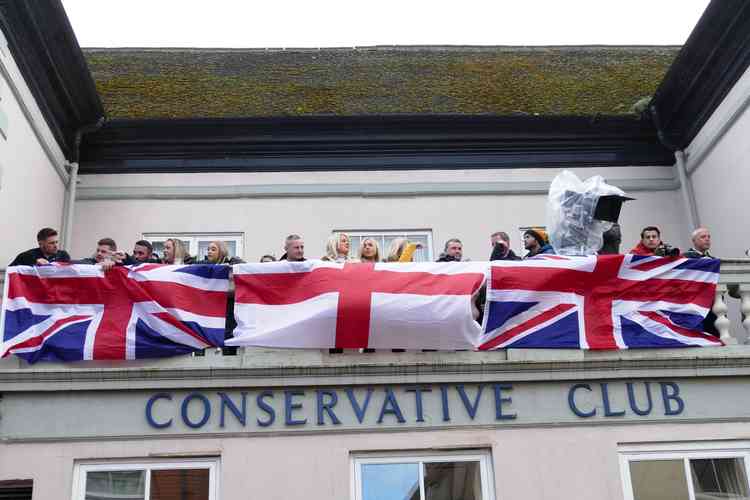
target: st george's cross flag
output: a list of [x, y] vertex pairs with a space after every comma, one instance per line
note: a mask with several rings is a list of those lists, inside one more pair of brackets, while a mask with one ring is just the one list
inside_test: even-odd
[[0, 355], [16, 354], [30, 362], [40, 361], [116, 360], [164, 357], [187, 353], [212, 346], [222, 346], [224, 339], [229, 267], [208, 265], [183, 265], [179, 266], [143, 264], [137, 266], [115, 267], [105, 272], [97, 265], [76, 265], [20, 266], [7, 268], [0, 326], [2, 337]]
[[273, 347], [318, 348], [441, 349], [473, 349], [480, 328], [472, 316], [472, 297], [484, 283], [487, 263], [459, 262], [437, 263], [339, 263], [316, 261], [237, 264], [233, 269], [235, 284], [235, 316], [237, 327], [227, 345]]
[[483, 331], [477, 346], [480, 350], [511, 348], [553, 348], [616, 349], [662, 347], [717, 346], [723, 345], [719, 339], [703, 332], [702, 324], [713, 304], [720, 263], [717, 259], [664, 258], [651, 256], [615, 255], [576, 257], [546, 255], [519, 262], [493, 261], [488, 282]]

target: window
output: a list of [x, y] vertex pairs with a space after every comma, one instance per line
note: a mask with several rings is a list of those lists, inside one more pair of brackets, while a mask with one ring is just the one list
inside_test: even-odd
[[750, 489], [748, 485], [748, 469], [750, 454], [750, 448], [722, 449], [714, 449], [705, 445], [696, 445], [691, 449], [677, 451], [661, 450], [634, 451], [621, 454], [621, 465], [626, 500], [669, 500], [750, 499]]
[[168, 462], [76, 464], [76, 480], [74, 484], [73, 500], [219, 500], [217, 477], [218, 458], [197, 460]]
[[359, 254], [360, 243], [366, 238], [372, 238], [376, 240], [380, 249], [381, 261], [387, 257], [389, 247], [392, 241], [397, 238], [405, 238], [414, 243], [421, 243], [423, 248], [416, 251], [413, 258], [414, 262], [433, 261], [432, 242], [432, 230], [385, 231], [359, 231], [337, 230], [333, 232], [346, 232], [350, 237], [350, 256], [356, 259]]
[[353, 500], [494, 500], [494, 490], [491, 471], [489, 452], [473, 452], [455, 452], [448, 454], [407, 455], [401, 454], [367, 455], [353, 456]]
[[195, 257], [199, 260], [205, 260], [208, 247], [211, 241], [223, 241], [226, 243], [230, 257], [237, 257], [242, 258], [244, 251], [244, 233], [144, 233], [142, 238], [151, 242], [155, 251], [158, 255], [163, 256], [164, 242], [170, 238], [176, 238], [182, 241], [188, 251], [188, 254]]

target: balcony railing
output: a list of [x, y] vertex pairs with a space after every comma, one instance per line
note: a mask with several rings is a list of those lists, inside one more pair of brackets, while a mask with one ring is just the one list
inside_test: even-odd
[[[728, 345], [746, 344], [750, 345], [750, 258], [742, 259], [721, 259], [721, 273], [712, 310], [716, 316], [715, 326], [720, 335], [721, 340]], [[0, 290], [4, 289], [5, 269], [0, 269]], [[739, 320], [733, 320], [737, 306], [739, 306]], [[0, 295], [0, 304], [2, 299]]]

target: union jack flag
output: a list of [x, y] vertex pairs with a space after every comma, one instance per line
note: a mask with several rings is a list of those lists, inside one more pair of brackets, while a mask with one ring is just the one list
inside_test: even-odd
[[54, 265], [34, 267], [18, 266], [7, 269], [0, 324], [1, 335], [0, 356], [15, 354], [31, 363], [39, 361], [115, 360], [173, 356], [223, 344], [227, 298], [229, 266], [189, 265], [176, 266], [143, 264], [136, 266], [116, 267], [106, 272], [94, 265]]
[[576, 257], [550, 255], [537, 257], [521, 262], [493, 261], [487, 287], [487, 300], [479, 349], [528, 348], [618, 349], [656, 347], [713, 346], [723, 345], [719, 339], [703, 332], [702, 323], [713, 304], [720, 263], [717, 259], [692, 259], [629, 255], [615, 255]]

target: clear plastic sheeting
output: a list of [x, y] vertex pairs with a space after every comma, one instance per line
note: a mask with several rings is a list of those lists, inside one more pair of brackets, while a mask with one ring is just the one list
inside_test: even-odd
[[597, 253], [603, 244], [603, 233], [611, 228], [613, 223], [595, 219], [595, 212], [601, 196], [627, 196], [622, 190], [606, 183], [602, 176], [594, 176], [582, 181], [570, 171], [564, 169], [551, 183], [547, 204], [547, 226], [550, 242], [557, 254], [566, 255], [592, 255]]

